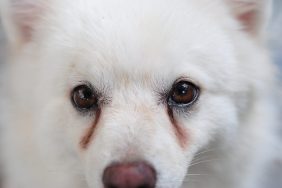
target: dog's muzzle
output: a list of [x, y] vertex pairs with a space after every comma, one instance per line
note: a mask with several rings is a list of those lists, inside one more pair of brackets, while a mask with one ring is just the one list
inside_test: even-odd
[[156, 178], [157, 180], [155, 169], [150, 165], [144, 162], [136, 162], [132, 163], [116, 163], [111, 165], [105, 169], [103, 176], [103, 183], [105, 188], [155, 188], [156, 182]]

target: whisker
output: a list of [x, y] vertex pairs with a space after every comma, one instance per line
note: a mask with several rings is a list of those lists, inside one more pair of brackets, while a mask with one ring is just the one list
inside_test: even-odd
[[208, 159], [210, 160], [205, 160], [193, 163], [192, 163], [188, 166], [190, 167], [200, 164], [211, 162], [218, 161], [218, 159]]
[[207, 154], [205, 153], [216, 151], [221, 149], [218, 148], [209, 148], [211, 149], [206, 149], [196, 153], [194, 156], [195, 157], [199, 156], [200, 155]]
[[185, 176], [197, 176], [208, 175], [210, 174], [188, 174]]

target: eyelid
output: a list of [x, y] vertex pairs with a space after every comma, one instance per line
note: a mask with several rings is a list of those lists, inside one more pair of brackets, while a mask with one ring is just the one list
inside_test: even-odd
[[191, 78], [192, 77], [185, 76], [181, 76], [173, 82], [172, 86], [173, 86], [178, 83], [184, 81], [184, 82], [188, 82], [191, 83], [199, 88], [199, 89], [202, 88], [200, 83], [196, 80]]
[[90, 88], [93, 92], [93, 94], [99, 98], [103, 96], [103, 92], [100, 91], [100, 90], [93, 86], [93, 84], [92, 84], [88, 81], [78, 81], [72, 88], [72, 92], [74, 88], [84, 85]]

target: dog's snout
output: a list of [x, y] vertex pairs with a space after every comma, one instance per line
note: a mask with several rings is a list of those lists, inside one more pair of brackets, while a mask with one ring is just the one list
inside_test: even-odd
[[136, 162], [132, 163], [128, 163], [122, 164], [123, 163], [115, 164], [114, 164], [106, 168], [103, 175], [103, 179], [104, 187], [107, 188], [154, 188], [156, 183], [156, 173], [153, 167], [144, 162]]

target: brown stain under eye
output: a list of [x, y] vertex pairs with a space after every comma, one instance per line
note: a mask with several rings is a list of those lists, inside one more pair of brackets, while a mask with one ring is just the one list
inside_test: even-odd
[[171, 108], [167, 107], [167, 111], [169, 118], [171, 122], [174, 127], [174, 131], [177, 138], [181, 147], [184, 149], [186, 148], [188, 140], [188, 135], [186, 131], [185, 131], [183, 127], [181, 127], [175, 119], [174, 117], [173, 110]]
[[96, 128], [100, 118], [101, 114], [101, 109], [99, 109], [96, 111], [95, 120], [91, 127], [87, 130], [85, 134], [82, 138], [80, 142], [80, 145], [82, 149], [87, 149], [87, 148], [89, 144], [93, 138], [94, 132]]

